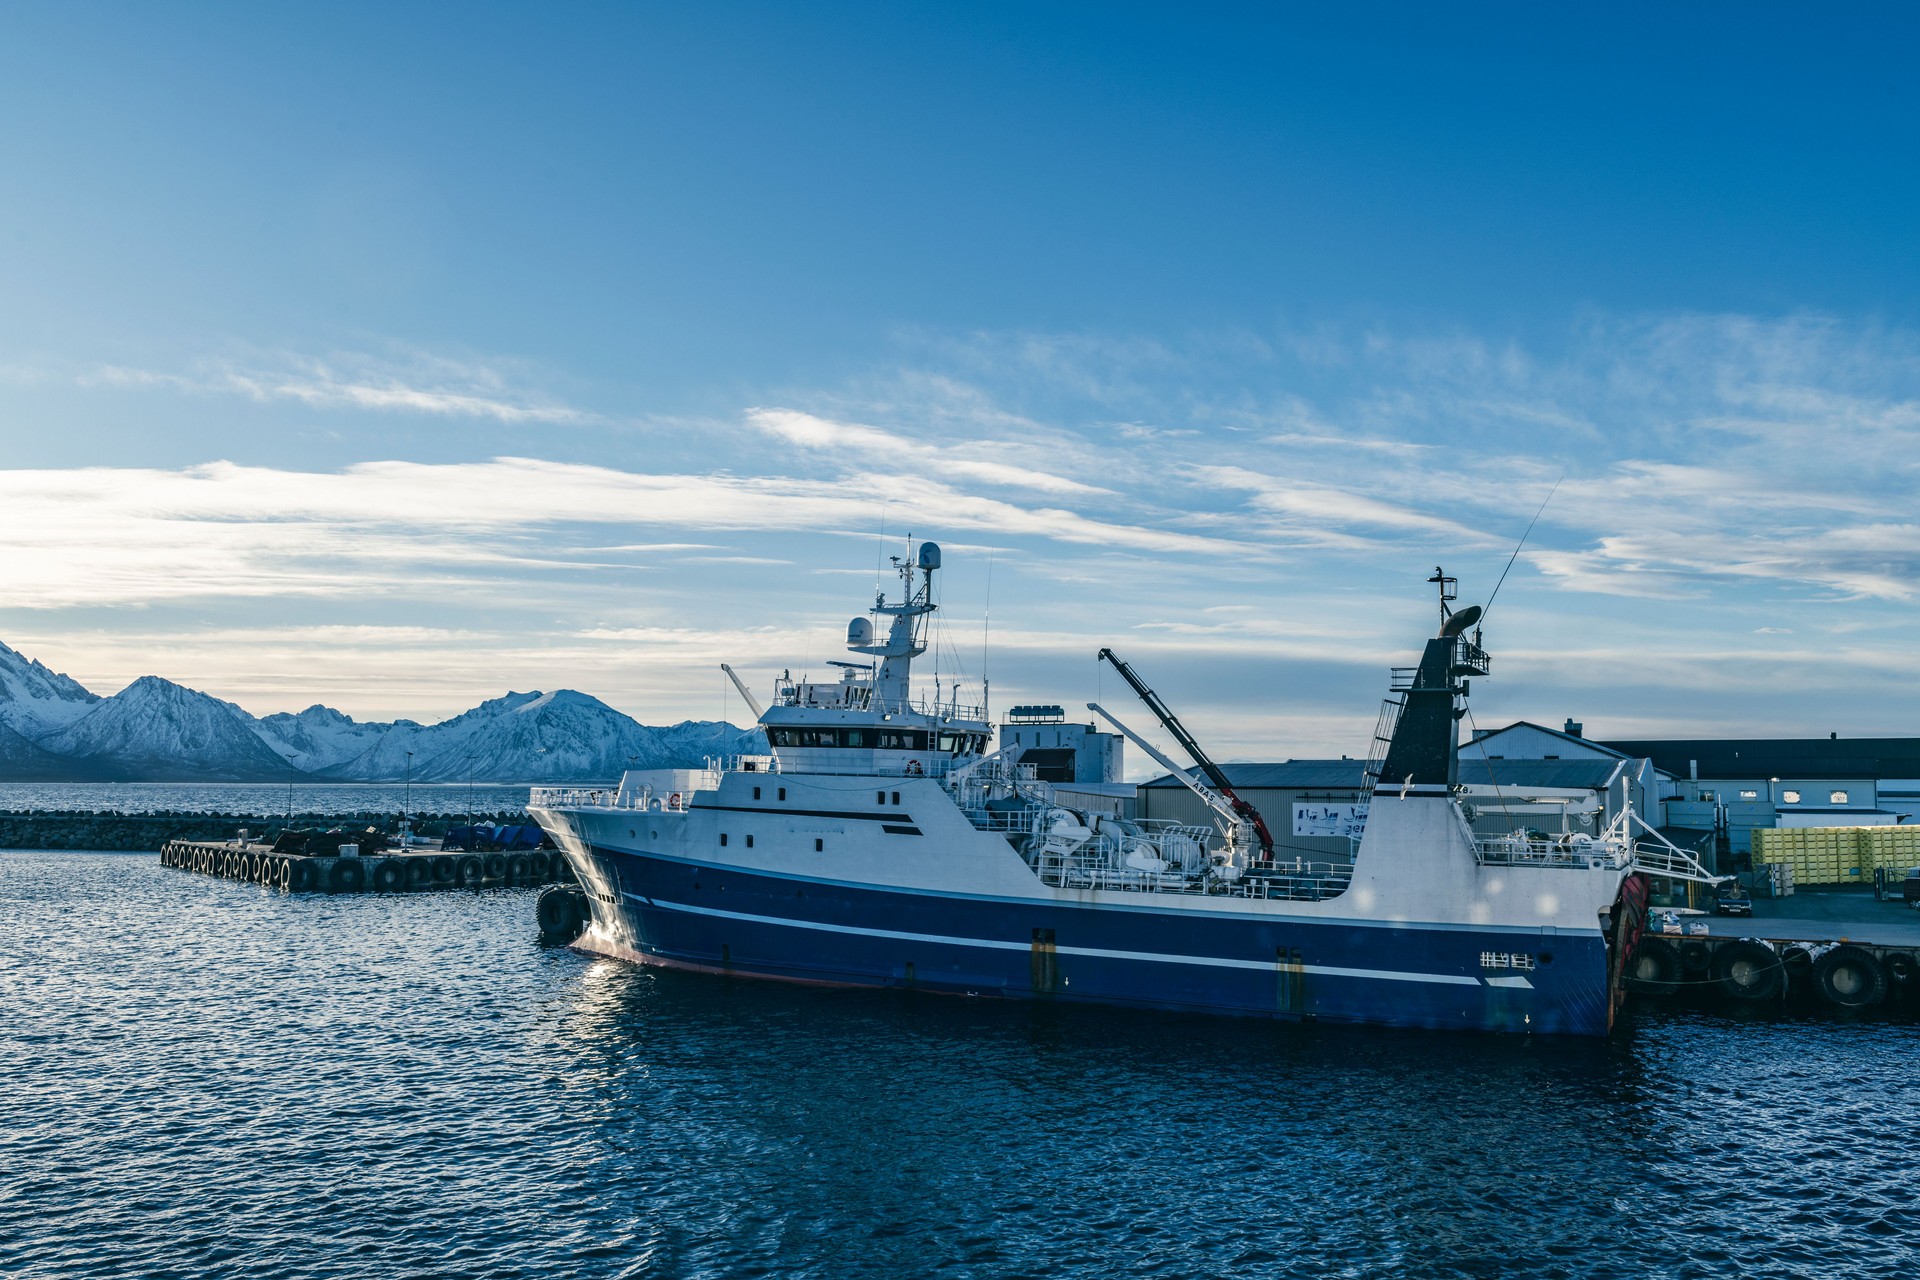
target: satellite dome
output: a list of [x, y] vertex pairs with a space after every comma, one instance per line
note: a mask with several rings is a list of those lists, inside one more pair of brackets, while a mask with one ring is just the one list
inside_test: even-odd
[[873, 643], [873, 627], [870, 619], [863, 616], [854, 618], [849, 622], [847, 630], [847, 644], [849, 648], [868, 646]]
[[918, 551], [917, 562], [920, 569], [929, 571], [941, 568], [941, 551], [936, 543], [929, 541], [921, 544]]

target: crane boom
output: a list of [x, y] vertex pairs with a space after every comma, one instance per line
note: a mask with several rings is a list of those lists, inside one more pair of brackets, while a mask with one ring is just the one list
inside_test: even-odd
[[1102, 648], [1097, 656], [1112, 665], [1208, 779], [1215, 789], [1226, 798], [1235, 814], [1251, 825], [1260, 844], [1263, 858], [1272, 859], [1273, 840], [1263, 818], [1251, 804], [1237, 796], [1222, 769], [1210, 759], [1180, 721], [1159, 697], [1134, 671], [1129, 664], [1118, 658], [1110, 648]]
[[721, 667], [754, 714], [756, 722], [764, 716], [764, 709], [730, 665], [722, 662]]

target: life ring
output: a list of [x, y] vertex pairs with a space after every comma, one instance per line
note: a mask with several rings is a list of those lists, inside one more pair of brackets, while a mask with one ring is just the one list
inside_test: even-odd
[[920, 761], [916, 759], [908, 762], [906, 766], [906, 774], [909, 776], [920, 776], [923, 771], [922, 766]]
[[1711, 975], [1724, 993], [1735, 999], [1754, 1001], [1776, 999], [1783, 993], [1786, 982], [1784, 962], [1774, 951], [1763, 943], [1749, 939], [1742, 939], [1719, 947], [1712, 956]]
[[681, 793], [676, 792], [671, 794], [668, 800], [668, 808], [671, 810], [680, 810], [682, 798]]

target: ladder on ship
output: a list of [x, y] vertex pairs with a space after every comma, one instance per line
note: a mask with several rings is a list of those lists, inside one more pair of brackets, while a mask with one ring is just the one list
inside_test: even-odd
[[1359, 801], [1363, 805], [1371, 803], [1400, 717], [1405, 707], [1405, 697], [1389, 695], [1383, 701], [1370, 746]]

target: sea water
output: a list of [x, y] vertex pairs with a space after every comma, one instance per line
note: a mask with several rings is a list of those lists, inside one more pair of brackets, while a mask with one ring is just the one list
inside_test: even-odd
[[539, 944], [531, 890], [392, 896], [296, 896], [159, 867], [153, 855], [2, 852], [0, 882], [0, 1275], [42, 1277], [847, 1277], [1384, 1276], [1883, 1277], [1920, 1275], [1920, 1028], [1892, 1020], [1779, 1020], [1643, 1013], [1612, 1043], [1353, 1029], [786, 985], [664, 972]]

